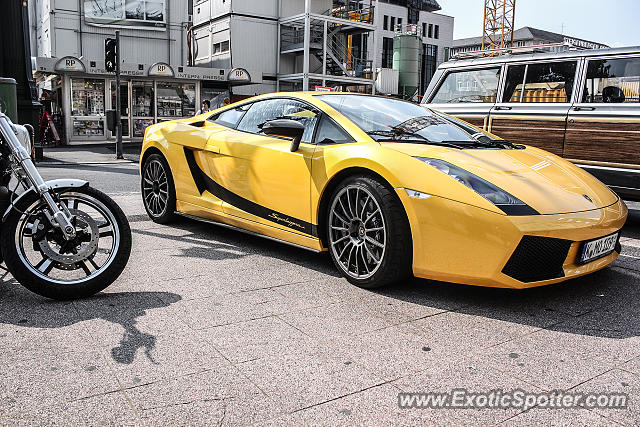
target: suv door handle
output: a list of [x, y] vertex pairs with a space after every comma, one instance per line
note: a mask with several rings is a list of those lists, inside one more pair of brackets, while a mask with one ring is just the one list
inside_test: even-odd
[[572, 108], [574, 109], [572, 110], [577, 111], [593, 111], [597, 108], [593, 107], [583, 107], [577, 106]]
[[497, 106], [496, 105], [495, 110], [512, 110], [512, 107], [506, 106]]

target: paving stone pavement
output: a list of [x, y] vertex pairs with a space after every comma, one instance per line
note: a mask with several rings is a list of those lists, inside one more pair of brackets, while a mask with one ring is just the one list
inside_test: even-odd
[[[610, 269], [563, 284], [524, 291], [494, 290], [415, 279], [377, 292], [358, 289], [338, 276], [328, 257], [211, 225], [185, 220], [167, 227], [147, 221], [138, 194], [114, 195], [129, 217], [135, 241], [130, 263], [118, 281], [94, 298], [72, 302], [54, 302], [33, 295], [5, 275], [0, 286], [0, 421], [2, 425], [518, 425], [639, 425], [640, 417], [640, 220], [636, 210], [622, 238], [623, 255]], [[398, 392], [446, 392], [462, 387], [477, 391], [521, 389], [527, 391], [625, 392], [631, 397], [627, 409], [401, 409], [398, 405]]]

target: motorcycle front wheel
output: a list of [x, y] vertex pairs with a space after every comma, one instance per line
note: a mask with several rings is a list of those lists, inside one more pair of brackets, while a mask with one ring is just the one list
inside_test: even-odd
[[126, 216], [113, 200], [99, 190], [87, 186], [79, 188], [68, 188], [55, 190], [59, 200], [68, 210], [72, 217], [72, 223], [76, 229], [76, 237], [69, 241], [65, 240], [60, 229], [52, 226], [47, 218], [47, 206], [38, 194], [33, 192], [20, 199], [3, 225], [0, 246], [7, 268], [18, 282], [33, 292], [48, 298], [59, 300], [68, 300], [86, 297], [101, 291], [111, 284], [120, 275], [127, 263], [131, 249], [131, 232]]

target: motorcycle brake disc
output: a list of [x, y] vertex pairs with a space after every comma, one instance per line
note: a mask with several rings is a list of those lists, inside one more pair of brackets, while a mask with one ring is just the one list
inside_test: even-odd
[[76, 221], [76, 230], [90, 234], [90, 240], [87, 242], [79, 242], [76, 247], [77, 252], [70, 254], [61, 254], [59, 244], [46, 238], [40, 240], [37, 243], [42, 253], [51, 260], [59, 264], [57, 267], [64, 270], [72, 270], [78, 268], [74, 265], [89, 258], [95, 254], [98, 248], [99, 232], [97, 222], [83, 211], [72, 209], [68, 209]]

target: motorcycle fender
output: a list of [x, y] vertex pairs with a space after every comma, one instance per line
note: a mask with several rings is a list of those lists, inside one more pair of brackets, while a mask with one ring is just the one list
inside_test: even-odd
[[[51, 189], [66, 188], [80, 188], [88, 185], [90, 183], [87, 181], [75, 179], [57, 179], [55, 180], [46, 181], [46, 185]], [[35, 188], [31, 187], [30, 189], [26, 191], [19, 195], [7, 209], [4, 213], [2, 218], [2, 222], [5, 222], [9, 214], [13, 208], [22, 198], [27, 196], [27, 195], [36, 192]]]

